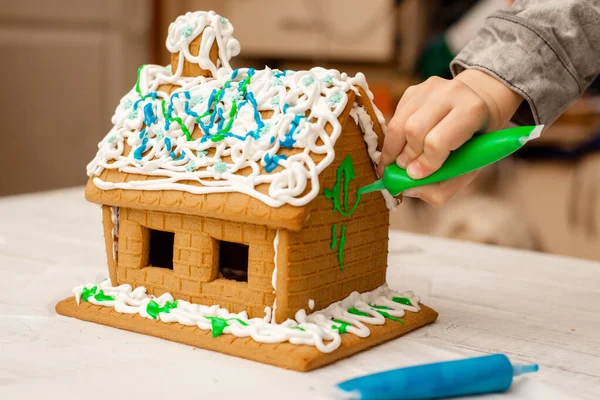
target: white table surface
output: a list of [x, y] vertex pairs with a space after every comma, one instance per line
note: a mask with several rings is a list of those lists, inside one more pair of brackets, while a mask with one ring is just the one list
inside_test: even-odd
[[392, 233], [390, 241], [390, 265], [387, 282], [394, 288], [415, 290], [425, 303], [435, 308], [441, 315], [435, 324], [335, 364], [310, 373], [298, 373], [162, 340], [57, 315], [54, 310], [55, 303], [70, 294], [73, 286], [88, 282], [98, 282], [107, 276], [99, 207], [85, 202], [80, 188], [0, 199], [0, 399], [43, 398], [79, 399], [230, 398], [261, 398], [309, 399], [329, 398], [328, 388], [336, 382], [359, 375], [408, 365], [502, 352], [517, 362], [538, 362], [541, 372], [519, 378], [507, 394], [488, 396], [484, 399], [600, 399], [600, 263], [439, 239], [404, 233]]

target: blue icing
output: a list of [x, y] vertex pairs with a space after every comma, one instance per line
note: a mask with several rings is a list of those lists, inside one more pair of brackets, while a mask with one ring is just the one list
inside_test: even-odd
[[145, 152], [148, 140], [148, 138], [144, 138], [141, 145], [134, 151], [134, 158], [138, 160], [141, 160], [142, 158], [142, 154]]
[[267, 173], [271, 173], [278, 165], [279, 160], [285, 159], [288, 157], [285, 155], [275, 155], [271, 157], [269, 154], [265, 154], [264, 159], [265, 165], [265, 169]]
[[285, 138], [282, 142], [280, 139], [280, 143], [281, 147], [288, 148], [292, 148], [295, 143], [295, 139], [293, 137], [294, 132], [295, 132], [298, 127], [300, 122], [304, 117], [301, 115], [296, 115], [292, 121], [291, 124], [290, 130], [285, 136]]
[[137, 110], [137, 108], [140, 102], [144, 101], [145, 99], [149, 97], [154, 100], [158, 99], [157, 98], [157, 92], [151, 92], [136, 101], [133, 106], [134, 109]]
[[146, 128], [145, 128], [140, 132], [139, 137], [140, 139], [144, 138], [146, 135]]
[[185, 151], [182, 151], [182, 152], [179, 157], [176, 157], [176, 156], [175, 152], [171, 152], [170, 155], [170, 157], [174, 159], [174, 161], [182, 160], [185, 156]]
[[169, 100], [169, 105], [167, 111], [167, 116], [170, 117], [171, 117], [174, 109], [173, 99], [175, 98], [179, 98], [180, 93], [179, 92], [177, 93], [172, 94]]
[[233, 70], [233, 71], [230, 79], [233, 80], [236, 78], [239, 72], [239, 69], [237, 69]]
[[164, 139], [166, 147], [168, 151], [171, 151], [171, 142], [170, 138], [166, 137]]
[[146, 126], [149, 126], [155, 123], [158, 119], [154, 112], [154, 107], [152, 103], [147, 103], [144, 107], [144, 122]]
[[283, 70], [285, 71], [280, 71], [273, 73], [273, 75], [275, 78], [279, 78], [283, 76], [285, 77], [288, 73], [292, 74], [296, 72], [297, 71], [291, 70]]

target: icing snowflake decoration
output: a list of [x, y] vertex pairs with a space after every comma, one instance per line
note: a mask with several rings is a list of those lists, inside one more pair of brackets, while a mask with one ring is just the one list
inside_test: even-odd
[[[179, 55], [177, 69], [172, 73], [170, 66], [146, 65], [139, 68], [137, 81], [133, 89], [122, 98], [112, 119], [113, 128], [99, 144], [99, 150], [86, 169], [99, 189], [178, 190], [197, 194], [235, 192], [253, 196], [273, 208], [285, 205], [304, 206], [320, 193], [318, 175], [334, 161], [334, 145], [343, 131], [338, 119], [348, 103], [348, 92], [352, 91], [358, 96], [361, 87], [372, 102], [373, 96], [362, 73], [352, 77], [334, 70], [315, 68], [305, 71], [242, 68], [233, 70], [228, 61], [240, 51], [239, 42], [232, 37], [233, 28], [230, 22], [211, 11], [188, 13], [178, 18], [170, 27], [166, 43], [168, 50]], [[380, 153], [377, 149], [377, 135], [367, 111], [356, 103], [352, 107], [350, 115], [363, 131], [368, 152], [374, 164], [379, 161]], [[212, 76], [182, 77], [184, 60], [211, 72]], [[99, 177], [104, 170], [115, 170], [130, 174], [127, 182], [110, 182]], [[191, 55], [189, 46], [202, 33], [198, 56]], [[208, 55], [215, 42], [218, 48], [218, 58], [215, 64]], [[385, 131], [385, 122], [380, 112], [373, 106], [381, 126]], [[325, 131], [328, 123], [332, 129]]]

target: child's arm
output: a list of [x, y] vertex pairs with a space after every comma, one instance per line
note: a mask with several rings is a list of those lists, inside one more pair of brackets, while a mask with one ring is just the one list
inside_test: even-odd
[[[459, 147], [477, 131], [499, 129], [512, 118], [515, 122], [523, 124], [550, 124], [574, 101], [582, 95], [584, 90], [600, 72], [600, 0], [517, 0], [509, 10], [497, 12], [488, 18], [485, 26], [452, 63], [451, 68], [456, 77], [451, 81], [434, 78], [411, 88], [404, 94], [389, 125], [378, 171], [381, 175], [384, 166], [397, 161], [401, 167], [407, 167], [409, 175], [416, 179], [429, 175], [442, 165], [450, 151]], [[459, 190], [473, 179], [473, 173], [447, 182], [404, 192], [409, 196], [419, 197], [433, 205], [444, 204]]]

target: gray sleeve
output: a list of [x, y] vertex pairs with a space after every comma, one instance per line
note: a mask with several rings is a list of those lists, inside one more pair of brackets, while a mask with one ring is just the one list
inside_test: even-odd
[[457, 56], [450, 64], [454, 76], [467, 68], [479, 69], [490, 74], [519, 94], [526, 100], [513, 117], [513, 121], [519, 124], [550, 124], [573, 102], [579, 98], [600, 72], [600, 0], [517, 0], [511, 8], [497, 12], [488, 17], [484, 26], [477, 35]]

